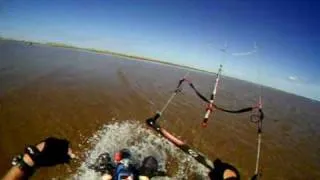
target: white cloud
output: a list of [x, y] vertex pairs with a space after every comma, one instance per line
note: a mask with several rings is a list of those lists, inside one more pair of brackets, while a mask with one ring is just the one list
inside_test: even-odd
[[237, 56], [248, 56], [253, 54], [256, 53], [258, 48], [256, 42], [254, 42], [254, 46], [252, 50], [251, 51], [243, 52], [233, 53], [230, 55]]
[[233, 56], [247, 56], [253, 54], [257, 52], [255, 48], [254, 50], [247, 52], [246, 52], [232, 53]]
[[298, 77], [294, 76], [290, 76], [287, 78], [291, 81], [297, 81], [298, 79]]

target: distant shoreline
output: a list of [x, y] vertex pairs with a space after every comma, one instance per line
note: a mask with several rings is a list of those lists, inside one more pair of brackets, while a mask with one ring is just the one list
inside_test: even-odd
[[[197, 71], [215, 75], [217, 73], [204, 70], [191, 67], [183, 65], [167, 62], [150, 58], [131, 55], [105, 50], [100, 50], [92, 48], [84, 48], [66, 44], [63, 43], [51, 42], [44, 43], [26, 40], [21, 40], [8, 38], [4, 38], [0, 36], [0, 40], [2, 40], [20, 42], [31, 45], [36, 44], [41, 45], [45, 45], [53, 47], [57, 47], [71, 49], [85, 51], [89, 52], [102, 54], [115, 56], [119, 57], [145, 61], [150, 62], [159, 63], [167, 65], [169, 65], [177, 67], [184, 68]], [[264, 85], [237, 78], [228, 76], [226, 75], [222, 75], [226, 78], [230, 78], [235, 79], [242, 81], [260, 86], [264, 88], [268, 88], [276, 90], [287, 93], [292, 95], [297, 96], [313, 101], [320, 102], [319, 100], [303, 96], [289, 92], [279, 89]]]
[[64, 43], [50, 42], [44, 43], [32, 41], [22, 40], [12, 39], [0, 37], [0, 40], [7, 40], [12, 41], [21, 42], [32, 45], [35, 44], [46, 45], [54, 47], [69, 48], [71, 49], [82, 50], [97, 53], [110, 55], [115, 56], [132, 59], [141, 60], [146, 61], [159, 63], [163, 64], [170, 65], [178, 67], [185, 68], [198, 71], [207, 73], [212, 74], [217, 74], [214, 72], [212, 72], [184, 65], [177, 64], [159, 60], [146, 57], [144, 57], [115, 52], [107, 50], [103, 50], [91, 48], [85, 48], [72, 45], [69, 45]]

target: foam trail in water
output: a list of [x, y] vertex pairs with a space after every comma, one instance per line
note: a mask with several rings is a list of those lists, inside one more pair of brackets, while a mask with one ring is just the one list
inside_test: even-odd
[[174, 176], [170, 178], [152, 178], [155, 179], [186, 179], [188, 173], [195, 173], [203, 177], [201, 179], [205, 178], [206, 174], [208, 173], [207, 169], [185, 154], [179, 149], [159, 135], [141, 125], [141, 123], [136, 121], [127, 121], [123, 122], [117, 122], [112, 124], [106, 125], [91, 138], [88, 141], [95, 146], [87, 152], [85, 162], [80, 167], [72, 178], [73, 179], [79, 179], [94, 180], [101, 179], [100, 175], [92, 170], [88, 169], [87, 165], [94, 162], [95, 160], [101, 153], [108, 152], [112, 155], [121, 149], [127, 148], [132, 152], [133, 161], [140, 162], [147, 156], [154, 156], [159, 162], [160, 170], [166, 171], [166, 164], [169, 158], [174, 160], [178, 165], [178, 169], [174, 171]]

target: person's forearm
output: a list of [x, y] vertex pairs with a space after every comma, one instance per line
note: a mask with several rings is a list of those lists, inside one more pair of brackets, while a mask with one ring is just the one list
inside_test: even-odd
[[20, 180], [25, 179], [25, 173], [17, 166], [15, 166], [11, 168], [3, 178], [3, 180]]
[[21, 160], [21, 155], [15, 156], [12, 163], [16, 165], [10, 169], [2, 179], [5, 180], [23, 180], [27, 179], [32, 176], [36, 169], [40, 167], [44, 167], [53, 166], [58, 164], [69, 163], [71, 159], [75, 157], [75, 156], [72, 152], [71, 148], [69, 146], [69, 141], [65, 139], [61, 139], [53, 137], [49, 137], [34, 146], [30, 145], [25, 148], [25, 153]]
[[[20, 165], [15, 165], [17, 166], [13, 166], [7, 173], [3, 178], [3, 180], [21, 180], [26, 179], [28, 178], [30, 174], [28, 174], [22, 170], [18, 166]], [[29, 156], [29, 155], [24, 154], [26, 155], [23, 156], [23, 161], [27, 164], [32, 167], [33, 165], [34, 167], [34, 164], [32, 160]]]

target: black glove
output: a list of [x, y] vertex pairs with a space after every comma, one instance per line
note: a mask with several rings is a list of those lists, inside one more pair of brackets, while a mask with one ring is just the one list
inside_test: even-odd
[[214, 162], [214, 169], [209, 172], [209, 176], [211, 180], [224, 180], [223, 176], [225, 171], [228, 170], [229, 170], [233, 171], [236, 175], [238, 177], [227, 178], [227, 180], [240, 180], [240, 174], [237, 169], [233, 166], [227, 163], [222, 162], [220, 159], [216, 159]]
[[[38, 167], [53, 166], [58, 164], [69, 163], [71, 158], [69, 154], [68, 155], [69, 147], [69, 141], [65, 139], [60, 139], [53, 137], [49, 137], [43, 141], [38, 144], [37, 147], [33, 146], [30, 146], [26, 147], [25, 152], [26, 153], [30, 156], [34, 163], [36, 167]], [[39, 146], [44, 147], [39, 149]]]

